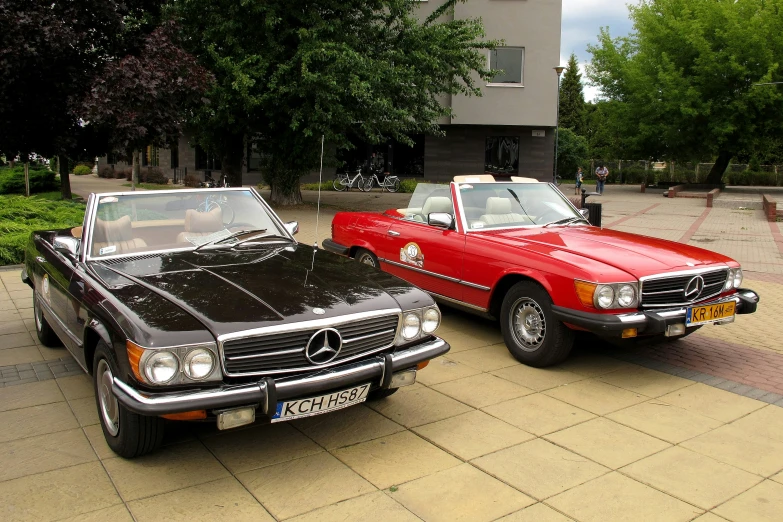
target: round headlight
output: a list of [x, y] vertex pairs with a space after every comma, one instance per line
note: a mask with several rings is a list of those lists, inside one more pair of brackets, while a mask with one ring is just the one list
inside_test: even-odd
[[439, 326], [440, 322], [440, 314], [438, 308], [429, 308], [424, 312], [423, 316], [422, 329], [424, 332], [429, 334], [435, 332]]
[[402, 333], [403, 337], [407, 340], [413, 339], [419, 335], [421, 328], [421, 321], [416, 313], [409, 313], [404, 315], [403, 320]]
[[734, 272], [733, 282], [734, 288], [739, 288], [742, 283], [743, 279], [743, 273], [741, 268], [737, 268]]
[[214, 358], [212, 352], [208, 350], [199, 348], [191, 351], [186, 355], [184, 362], [184, 371], [189, 378], [196, 380], [204, 379], [211, 373], [214, 367]]
[[611, 307], [614, 301], [614, 289], [610, 286], [599, 286], [596, 291], [596, 302], [598, 306], [605, 309]]
[[617, 295], [617, 301], [619, 306], [623, 308], [628, 308], [634, 303], [635, 299], [635, 290], [633, 286], [629, 285], [624, 285], [619, 288]]
[[147, 377], [152, 383], [159, 384], [164, 384], [172, 380], [179, 370], [179, 362], [177, 358], [173, 353], [166, 351], [160, 351], [151, 355], [145, 362], [145, 373]]

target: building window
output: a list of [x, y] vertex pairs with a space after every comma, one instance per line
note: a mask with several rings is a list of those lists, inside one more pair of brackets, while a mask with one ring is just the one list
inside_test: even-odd
[[519, 137], [505, 137], [487, 137], [485, 144], [485, 172], [493, 174], [508, 174], [506, 175], [518, 174], [519, 170]]
[[489, 82], [490, 85], [513, 85], [522, 86], [523, 82], [524, 52], [524, 48], [512, 47], [500, 47], [496, 49], [489, 51], [489, 67], [491, 71], [499, 71]]
[[196, 170], [222, 170], [222, 164], [220, 160], [216, 158], [215, 154], [204, 150], [201, 146], [196, 145], [195, 150], [195, 166]]
[[141, 161], [142, 166], [146, 166], [155, 167], [159, 166], [159, 151], [158, 147], [152, 146], [147, 146], [143, 151]]
[[262, 156], [258, 149], [257, 144], [253, 142], [249, 142], [247, 146], [247, 168], [248, 172], [261, 171], [261, 162]]
[[174, 143], [176, 144], [171, 145], [171, 149], [170, 150], [171, 154], [170, 165], [171, 168], [179, 168], [179, 161], [178, 144]]

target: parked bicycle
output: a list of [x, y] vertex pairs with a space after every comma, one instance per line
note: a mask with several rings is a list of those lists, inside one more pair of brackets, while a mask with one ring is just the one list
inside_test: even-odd
[[355, 187], [361, 190], [365, 183], [365, 179], [361, 173], [361, 169], [359, 169], [352, 178], [348, 173], [337, 174], [333, 182], [334, 191], [342, 191], [349, 190]]
[[378, 176], [376, 172], [372, 172], [372, 174], [365, 180], [364, 184], [360, 188], [364, 191], [369, 193], [376, 184], [380, 187], [382, 191], [387, 190], [392, 193], [398, 191], [400, 187], [400, 179], [396, 176], [386, 176], [382, 181]]

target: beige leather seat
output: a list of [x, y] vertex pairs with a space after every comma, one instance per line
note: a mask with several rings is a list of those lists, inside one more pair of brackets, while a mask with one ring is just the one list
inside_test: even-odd
[[430, 213], [446, 213], [452, 215], [454, 214], [453, 205], [451, 199], [447, 197], [430, 197], [426, 199], [422, 208], [422, 216], [425, 223]]
[[222, 218], [222, 210], [219, 206], [208, 212], [199, 212], [190, 208], [186, 211], [184, 223], [184, 232], [178, 233], [177, 242], [181, 243], [185, 243], [189, 242], [188, 238], [206, 236], [225, 229]]
[[121, 254], [138, 250], [147, 247], [146, 241], [134, 237], [130, 216], [124, 216], [114, 221], [106, 221], [96, 218], [96, 222], [93, 230], [93, 245], [91, 255], [96, 257]]
[[485, 214], [479, 217], [479, 221], [483, 222], [489, 225], [516, 224], [522, 224], [529, 223], [529, 220], [522, 214], [512, 212], [511, 200], [506, 198], [492, 197], [487, 198]]

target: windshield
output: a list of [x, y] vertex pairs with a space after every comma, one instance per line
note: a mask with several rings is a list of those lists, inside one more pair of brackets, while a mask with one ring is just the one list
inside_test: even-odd
[[559, 190], [545, 183], [460, 183], [459, 188], [460, 197], [467, 226], [470, 231], [511, 227], [544, 225], [558, 223], [565, 224], [572, 220], [583, 220], [582, 216], [576, 211]]
[[229, 237], [243, 231], [264, 231], [268, 234], [287, 236], [264, 206], [250, 190], [202, 190], [185, 190], [164, 193], [146, 192], [118, 195], [97, 195], [97, 208], [91, 238], [89, 256], [94, 259], [127, 254], [166, 250], [191, 249]]

